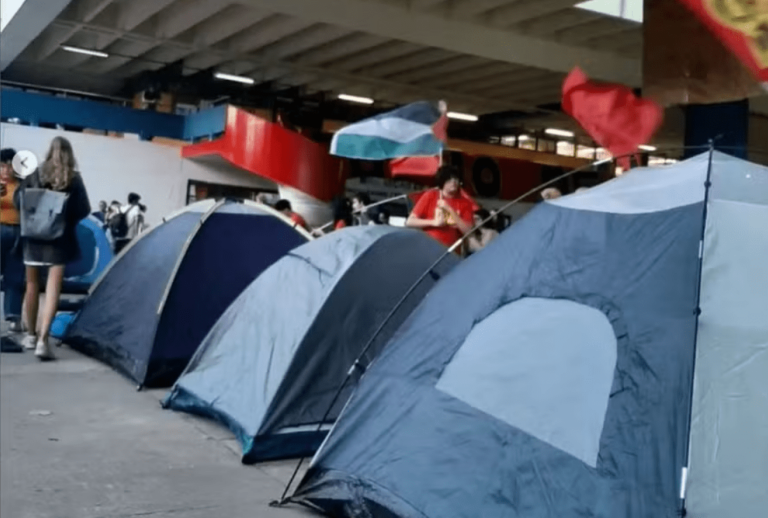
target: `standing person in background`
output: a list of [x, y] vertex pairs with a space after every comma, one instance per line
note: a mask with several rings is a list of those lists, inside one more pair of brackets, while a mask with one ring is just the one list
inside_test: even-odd
[[293, 212], [291, 204], [288, 200], [284, 199], [280, 199], [275, 204], [274, 209], [282, 213], [290, 219], [294, 224], [294, 226], [299, 226], [309, 231], [309, 227], [303, 217], [297, 213]]
[[112, 216], [109, 226], [114, 240], [114, 253], [118, 254], [143, 230], [144, 224], [144, 218], [143, 214], [146, 210], [146, 207], [140, 203], [141, 197], [135, 193], [129, 193], [127, 205], [118, 208], [117, 213]]
[[353, 225], [354, 221], [351, 202], [346, 197], [340, 196], [336, 196], [332, 201], [334, 224], [334, 230], [338, 230]]
[[541, 193], [541, 199], [545, 201], [549, 200], [553, 200], [562, 197], [562, 194], [560, 190], [554, 187], [544, 189]]
[[372, 219], [370, 214], [366, 207], [371, 204], [371, 198], [365, 193], [357, 193], [352, 200], [352, 208], [354, 216], [354, 225], [368, 225], [372, 224]]
[[495, 228], [495, 222], [491, 218], [491, 214], [487, 209], [479, 208], [474, 215], [474, 227], [483, 224], [468, 237], [468, 250], [469, 254], [475, 253], [479, 251], [489, 244], [492, 240], [498, 237], [499, 233]]
[[19, 213], [13, 201], [19, 182], [13, 171], [12, 161], [17, 152], [13, 149], [8, 148], [0, 150], [0, 255], [0, 274], [3, 278], [4, 289], [3, 306], [3, 317], [9, 324], [11, 332], [22, 332], [21, 320], [24, 291], [24, 267], [19, 246], [20, 232], [20, 220]]
[[[63, 137], [55, 137], [40, 168], [22, 181], [14, 196], [15, 205], [20, 211], [21, 221], [33, 217], [24, 192], [33, 189], [67, 194], [67, 199], [60, 213], [64, 222], [63, 231], [59, 237], [50, 239], [22, 237], [24, 262], [26, 266], [26, 288], [25, 301], [27, 312], [27, 334], [21, 343], [26, 349], [35, 349], [35, 355], [41, 360], [54, 359], [49, 343], [50, 329], [57, 311], [64, 273], [65, 265], [79, 259], [80, 251], [76, 235], [76, 228], [79, 222], [90, 214], [91, 208], [83, 180], [78, 171], [71, 143]], [[38, 334], [37, 329], [40, 289], [40, 268], [48, 268], [48, 274], [44, 305]]]
[[108, 209], [106, 201], [99, 201], [99, 210], [91, 214], [103, 224], [105, 224], [107, 219], [107, 211]]
[[[437, 172], [436, 177], [438, 189], [428, 191], [420, 197], [406, 222], [407, 227], [422, 229], [433, 238], [450, 247], [465, 235], [471, 231], [474, 213], [478, 207], [475, 202], [461, 191], [461, 177], [458, 169], [453, 166], [442, 166]], [[457, 249], [456, 253], [461, 255], [463, 251]]]

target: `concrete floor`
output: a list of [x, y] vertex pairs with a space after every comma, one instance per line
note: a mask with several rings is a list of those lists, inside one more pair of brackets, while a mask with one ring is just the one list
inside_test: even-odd
[[0, 516], [11, 518], [125, 518], [129, 517], [210, 518], [307, 518], [315, 515], [298, 507], [272, 508], [267, 504], [281, 495], [296, 462], [269, 463], [257, 466], [245, 466], [240, 463], [240, 448], [228, 431], [204, 420], [162, 409], [158, 403], [165, 391], [137, 392], [131, 383], [105, 366], [64, 347], [56, 349], [59, 361], [41, 364], [29, 351], [22, 354], [3, 353], [0, 358]]

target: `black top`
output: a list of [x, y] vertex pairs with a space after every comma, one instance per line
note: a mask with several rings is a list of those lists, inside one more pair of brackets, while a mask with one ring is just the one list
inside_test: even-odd
[[[63, 192], [70, 194], [66, 207], [66, 227], [62, 236], [56, 240], [44, 241], [23, 238], [23, 253], [25, 263], [36, 263], [56, 265], [64, 265], [79, 259], [80, 253], [76, 235], [76, 228], [79, 222], [90, 214], [91, 207], [83, 180], [79, 173], [75, 173], [70, 185]], [[41, 184], [39, 169], [22, 181], [14, 194], [14, 204], [20, 208], [20, 193], [27, 188], [50, 188]]]

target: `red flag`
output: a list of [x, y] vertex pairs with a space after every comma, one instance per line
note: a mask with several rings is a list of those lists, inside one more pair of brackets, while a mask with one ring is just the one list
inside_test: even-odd
[[407, 177], [419, 182], [426, 180], [432, 182], [435, 174], [440, 165], [440, 156], [435, 156], [431, 157], [411, 157], [394, 159], [389, 162], [391, 177]]
[[[592, 83], [578, 67], [567, 76], [563, 85], [563, 95], [562, 104], [563, 110], [574, 118], [596, 142], [615, 156], [623, 156], [636, 152], [639, 146], [648, 143], [663, 121], [663, 109], [656, 103], [650, 100], [637, 98], [631, 89], [621, 85]], [[628, 169], [629, 158], [620, 161], [622, 166]]]
[[751, 0], [747, 1], [729, 0], [679, 0], [688, 7], [743, 64], [762, 82], [768, 82], [768, 0]]

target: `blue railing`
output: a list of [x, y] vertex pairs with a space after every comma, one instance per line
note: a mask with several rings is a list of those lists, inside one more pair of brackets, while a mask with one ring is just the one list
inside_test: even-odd
[[107, 131], [138, 134], [142, 139], [148, 140], [154, 137], [162, 137], [179, 140], [193, 141], [203, 137], [213, 138], [224, 132], [226, 117], [226, 106], [213, 107], [188, 116], [160, 113], [147, 110], [139, 110], [114, 104], [84, 99], [75, 99], [2, 87], [0, 94], [0, 115], [3, 121], [14, 119], [21, 123], [36, 126], [43, 124], [58, 125]]

